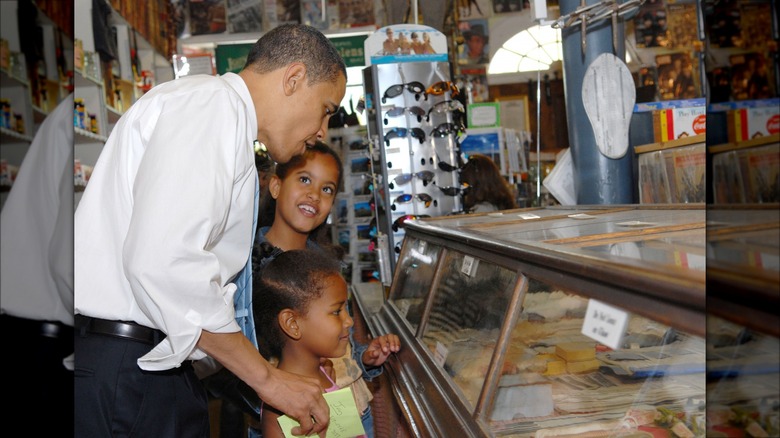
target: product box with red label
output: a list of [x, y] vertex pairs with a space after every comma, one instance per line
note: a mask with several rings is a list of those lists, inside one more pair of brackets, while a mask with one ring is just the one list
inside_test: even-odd
[[671, 108], [654, 111], [653, 118], [654, 136], [655, 142], [665, 142], [676, 139], [702, 134], [706, 132], [706, 106], [696, 106], [698, 107], [680, 108]]
[[770, 135], [780, 133], [780, 110], [776, 107], [760, 107], [758, 108], [744, 108], [733, 110], [728, 112], [728, 139], [730, 143], [733, 143]]

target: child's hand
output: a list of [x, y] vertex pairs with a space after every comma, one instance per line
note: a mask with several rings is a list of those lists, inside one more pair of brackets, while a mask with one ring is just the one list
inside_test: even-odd
[[365, 365], [374, 367], [382, 365], [390, 354], [398, 352], [400, 349], [400, 340], [396, 334], [386, 334], [372, 339], [368, 347], [362, 356], [362, 360]]

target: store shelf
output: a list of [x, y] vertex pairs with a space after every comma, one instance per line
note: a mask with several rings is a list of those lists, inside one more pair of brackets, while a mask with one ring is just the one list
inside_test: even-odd
[[98, 78], [86, 75], [81, 71], [77, 71], [74, 76], [75, 76], [75, 87], [86, 86], [98, 86], [102, 87], [103, 85], [102, 81]]
[[31, 136], [19, 133], [15, 131], [5, 128], [0, 128], [0, 138], [4, 143], [24, 142], [30, 143], [33, 139]]
[[769, 136], [759, 137], [744, 141], [732, 143], [726, 143], [717, 145], [709, 146], [707, 150], [711, 153], [717, 153], [748, 148], [776, 143], [780, 142], [780, 134], [774, 134]]
[[112, 124], [116, 123], [122, 115], [122, 113], [118, 110], [111, 106], [107, 105], [106, 104], [107, 117], [108, 123]]
[[91, 143], [100, 142], [104, 143], [107, 141], [107, 137], [101, 135], [95, 134], [82, 128], [74, 127], [74, 143], [78, 144], [83, 143]]
[[10, 72], [5, 69], [0, 69], [0, 87], [4, 88], [9, 87], [16, 86], [20, 86], [29, 87], [29, 82], [25, 79], [21, 79], [14, 76]]
[[48, 115], [47, 111], [42, 108], [38, 106], [33, 104], [32, 107], [33, 117], [33, 121], [37, 124], [43, 122], [43, 121], [46, 117]]

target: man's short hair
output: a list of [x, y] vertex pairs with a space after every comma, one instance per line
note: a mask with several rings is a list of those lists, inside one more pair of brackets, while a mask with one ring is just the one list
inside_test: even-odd
[[274, 28], [262, 36], [253, 46], [248, 55], [244, 69], [249, 69], [260, 74], [268, 73], [287, 66], [292, 63], [297, 62], [303, 63], [307, 69], [308, 81], [309, 86], [321, 82], [334, 82], [340, 73], [346, 78], [346, 67], [343, 59], [335, 47], [322, 32], [311, 26], [300, 24], [284, 24]]

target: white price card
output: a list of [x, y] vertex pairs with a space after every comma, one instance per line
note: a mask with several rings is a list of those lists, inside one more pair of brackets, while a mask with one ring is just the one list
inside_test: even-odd
[[525, 220], [533, 219], [537, 219], [541, 217], [540, 216], [530, 213], [521, 213], [517, 215], [519, 216], [519, 217]]
[[444, 345], [437, 341], [435, 346], [434, 355], [434, 359], [436, 363], [443, 367], [446, 361], [448, 353], [448, 349]]
[[626, 330], [629, 314], [622, 310], [593, 299], [589, 299], [587, 309], [582, 328], [581, 333], [613, 349], [619, 349], [621, 342]]
[[477, 268], [478, 260], [473, 257], [469, 256], [464, 256], [464, 257], [461, 269], [462, 273], [470, 277], [473, 275]]

